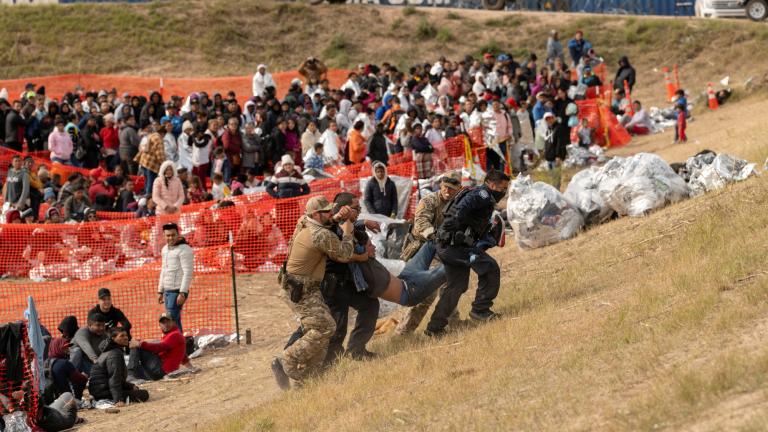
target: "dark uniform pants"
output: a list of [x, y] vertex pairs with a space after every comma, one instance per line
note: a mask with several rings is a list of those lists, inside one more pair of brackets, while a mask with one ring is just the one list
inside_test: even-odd
[[478, 276], [478, 286], [474, 302], [472, 304], [472, 311], [481, 312], [490, 309], [498, 293], [500, 285], [500, 269], [496, 261], [484, 251], [479, 249], [453, 246], [439, 246], [438, 255], [444, 264], [447, 281], [447, 285], [441, 295], [427, 327], [429, 331], [437, 332], [442, 330], [447, 326], [449, 317], [456, 308], [461, 296], [468, 288], [470, 269], [475, 271]]
[[357, 291], [354, 282], [350, 280], [340, 283], [332, 296], [325, 296], [326, 303], [336, 324], [336, 330], [330, 340], [325, 362], [332, 361], [343, 352], [343, 343], [347, 334], [349, 307], [357, 310], [357, 317], [347, 345], [347, 350], [351, 352], [362, 352], [374, 334], [379, 312], [379, 300]]

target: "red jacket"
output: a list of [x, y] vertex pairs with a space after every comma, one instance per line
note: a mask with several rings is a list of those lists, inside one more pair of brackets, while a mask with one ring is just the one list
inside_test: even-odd
[[99, 133], [100, 137], [102, 138], [102, 142], [105, 148], [114, 150], [118, 150], [119, 146], [119, 133], [117, 128], [113, 128], [103, 127]]
[[163, 370], [166, 374], [177, 370], [186, 356], [186, 343], [184, 338], [177, 326], [169, 332], [164, 334], [160, 342], [141, 342], [141, 349], [155, 353], [161, 358]]
[[115, 198], [116, 192], [115, 187], [106, 185], [102, 180], [91, 185], [88, 191], [88, 196], [92, 204], [94, 204], [96, 199], [96, 195], [104, 195], [108, 196], [111, 200]]

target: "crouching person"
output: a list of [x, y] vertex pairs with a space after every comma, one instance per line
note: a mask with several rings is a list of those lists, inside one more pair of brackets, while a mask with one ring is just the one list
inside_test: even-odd
[[131, 349], [128, 367], [128, 380], [133, 383], [138, 383], [142, 380], [161, 380], [166, 374], [177, 371], [186, 357], [186, 344], [185, 339], [169, 313], [163, 313], [159, 319], [159, 325], [163, 335], [162, 339], [158, 342], [150, 342], [138, 340], [132, 340], [129, 345]]
[[123, 329], [118, 327], [110, 330], [109, 338], [101, 344], [102, 353], [92, 368], [89, 383], [89, 391], [94, 400], [110, 400], [118, 406], [124, 406], [127, 400], [143, 402], [149, 400], [149, 393], [145, 390], [140, 389], [127, 381], [128, 371], [123, 356], [123, 349], [129, 345], [129, 338], [127, 332]]

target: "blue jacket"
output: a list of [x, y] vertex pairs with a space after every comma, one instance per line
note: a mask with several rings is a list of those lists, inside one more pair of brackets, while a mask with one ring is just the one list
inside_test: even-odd
[[578, 64], [582, 56], [589, 51], [592, 47], [591, 43], [585, 39], [579, 41], [574, 38], [568, 42], [568, 47], [570, 55], [574, 63]]

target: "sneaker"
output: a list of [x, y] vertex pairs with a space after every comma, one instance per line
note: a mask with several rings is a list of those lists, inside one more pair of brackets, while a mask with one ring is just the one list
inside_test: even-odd
[[271, 368], [274, 376], [278, 385], [282, 390], [286, 391], [291, 388], [290, 380], [285, 372], [281, 361], [279, 358], [275, 358], [271, 363]]
[[92, 409], [93, 407], [90, 400], [79, 400], [75, 400], [77, 406], [77, 410], [85, 410]]
[[492, 311], [489, 309], [484, 311], [479, 311], [471, 310], [469, 314], [470, 318], [475, 321], [487, 322], [498, 319], [502, 316], [501, 315]]
[[194, 374], [201, 372], [201, 368], [189, 365], [189, 366], [186, 367], [189, 372], [189, 373]]
[[432, 338], [439, 338], [445, 335], [446, 334], [446, 330], [445, 329], [435, 330], [430, 330], [428, 327], [424, 332], [425, 335]]
[[353, 359], [359, 361], [371, 360], [375, 359], [380, 356], [376, 353], [371, 352], [366, 349], [359, 350], [349, 351], [348, 352]]

